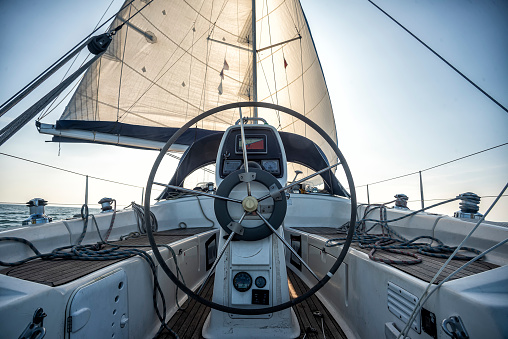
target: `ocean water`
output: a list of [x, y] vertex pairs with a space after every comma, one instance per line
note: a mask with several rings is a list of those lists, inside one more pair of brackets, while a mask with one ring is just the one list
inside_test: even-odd
[[[29, 208], [24, 205], [4, 204], [0, 204], [0, 231], [10, 228], [17, 227], [21, 227], [22, 225], [22, 221], [29, 217]], [[57, 206], [49, 206], [45, 206], [45, 213], [48, 217], [52, 217], [54, 221], [68, 219], [81, 212], [81, 207]], [[98, 208], [89, 208], [89, 214], [98, 214], [101, 210]], [[31, 226], [22, 226], [24, 227], [29, 227]]]

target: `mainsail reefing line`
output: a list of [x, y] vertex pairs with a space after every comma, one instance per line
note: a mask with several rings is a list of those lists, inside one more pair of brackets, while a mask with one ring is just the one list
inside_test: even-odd
[[[73, 139], [145, 148], [158, 148], [183, 124], [203, 112], [218, 106], [238, 101], [257, 101], [275, 103], [300, 112], [316, 122], [336, 143], [337, 134], [329, 95], [310, 31], [298, 0], [261, 0], [215, 1], [199, 0], [162, 1], [154, 0], [128, 23], [115, 35], [106, 53], [88, 69], [56, 125], [40, 124], [40, 132], [55, 135], [53, 141], [69, 141]], [[324, 141], [302, 123], [285, 114], [261, 109], [257, 114], [281, 131], [302, 135], [312, 140], [321, 147], [330, 162], [336, 158]], [[180, 151], [200, 137], [224, 130], [238, 119], [238, 111], [232, 110], [222, 112], [202, 121], [179, 140], [176, 150]], [[110, 26], [115, 28], [146, 4], [147, 0], [127, 0], [123, 9]], [[256, 113], [252, 110], [243, 114], [252, 117]]]

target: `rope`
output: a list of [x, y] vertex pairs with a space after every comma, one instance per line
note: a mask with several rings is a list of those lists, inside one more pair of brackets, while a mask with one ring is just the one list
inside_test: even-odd
[[[113, 213], [111, 220], [110, 225], [106, 233], [104, 240], [104, 242], [107, 242], [112, 230], [114, 223], [117, 211], [116, 210], [116, 201], [117, 200], [113, 199], [114, 204]], [[96, 222], [94, 218], [95, 224]]]
[[[431, 286], [448, 264], [454, 257], [465, 243], [485, 219], [504, 193], [508, 187], [508, 182], [506, 184], [499, 194], [495, 200], [490, 206], [482, 217], [478, 221], [468, 234], [456, 248], [445, 263], [441, 267], [428, 284], [422, 296], [417, 304], [414, 309], [406, 325], [397, 338], [405, 338], [409, 330], [410, 324], [412, 324], [420, 310], [433, 292], [429, 292]], [[449, 280], [453, 274], [454, 275], [467, 266], [468, 265], [464, 265], [444, 279]], [[470, 261], [482, 259], [482, 257], [480, 254]], [[499, 244], [489, 249], [489, 251], [496, 248]], [[434, 291], [438, 289], [436, 288]]]
[[209, 227], [213, 227], [215, 226], [215, 222], [206, 215], [203, 208], [200, 200], [198, 195], [196, 195], [196, 198], [198, 201], [199, 206], [202, 213], [205, 219], [211, 222], [213, 224]]
[[[53, 260], [57, 259], [64, 260], [100, 261], [126, 259], [135, 256], [139, 256], [147, 262], [151, 270], [153, 277], [153, 303], [156, 314], [161, 324], [155, 338], [165, 329], [175, 338], [179, 338], [177, 334], [170, 328], [166, 324], [165, 320], [166, 310], [166, 301], [158, 280], [157, 267], [151, 256], [148, 252], [133, 247], [151, 247], [148, 245], [135, 245], [134, 246], [113, 244], [106, 241], [112, 228], [114, 221], [114, 214], [105, 239], [101, 236], [97, 222], [93, 214], [89, 215], [88, 207], [85, 203], [82, 208], [82, 217], [84, 221], [84, 227], [76, 245], [65, 246], [56, 248], [50, 253], [43, 254], [29, 241], [25, 239], [14, 237], [0, 237], [0, 241], [9, 241], [22, 243], [29, 247], [36, 255], [14, 262], [10, 262], [0, 261], [0, 265], [9, 267], [18, 266], [30, 261], [38, 259], [45, 260]], [[88, 217], [91, 216], [94, 223], [99, 237], [102, 240], [96, 244], [84, 245], [80, 245], [87, 231]], [[167, 248], [172, 254], [177, 272], [177, 276], [185, 284], [182, 273], [178, 264], [176, 254], [170, 245], [156, 245]], [[157, 293], [162, 301], [162, 313], [158, 310]], [[111, 246], [110, 248], [104, 248], [105, 244]], [[179, 308], [178, 300], [179, 299], [175, 299]]]
[[[394, 202], [395, 200], [383, 204], [373, 205], [359, 205], [366, 206], [364, 211], [363, 218], [358, 217], [353, 242], [356, 242], [361, 249], [371, 249], [368, 255], [371, 260], [384, 263], [391, 264], [411, 265], [421, 263], [422, 259], [418, 254], [407, 251], [410, 250], [415, 250], [420, 254], [433, 257], [442, 258], [450, 258], [452, 253], [456, 251], [457, 247], [451, 247], [446, 245], [440, 240], [432, 236], [419, 236], [412, 239], [404, 238], [387, 224], [410, 217], [418, 213], [431, 208], [460, 199], [460, 196], [427, 207], [395, 219], [387, 220], [387, 209], [386, 205]], [[373, 255], [379, 250], [403, 255], [414, 258], [410, 260], [381, 258]], [[345, 237], [328, 239], [324, 246], [331, 247], [342, 245], [346, 239]], [[471, 260], [474, 256], [462, 254], [457, 254], [453, 256], [453, 260]], [[479, 250], [469, 247], [461, 247], [462, 251], [479, 254]], [[378, 209], [380, 214], [380, 219], [367, 218], [367, 216]], [[345, 233], [349, 228], [349, 222], [338, 228], [338, 233]], [[369, 234], [377, 226], [381, 226], [381, 234]], [[366, 224], [367, 220], [375, 223], [367, 229]], [[429, 242], [420, 242], [424, 239]]]
[[[147, 230], [146, 227], [144, 213], [144, 207], [138, 204], [133, 201], [129, 206], [125, 207], [125, 209], [129, 207], [131, 207], [134, 212], [136, 219], [138, 230], [140, 235], [145, 234], [146, 234]], [[158, 230], [158, 223], [154, 213], [150, 210], [150, 214], [151, 226], [152, 232], [157, 232]]]

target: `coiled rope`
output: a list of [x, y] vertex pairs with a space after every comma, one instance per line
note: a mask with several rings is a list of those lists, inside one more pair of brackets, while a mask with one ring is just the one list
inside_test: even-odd
[[[136, 217], [137, 226], [138, 228], [139, 234], [146, 234], [147, 230], [146, 229], [144, 214], [144, 207], [138, 204], [133, 201], [130, 205], [124, 208], [126, 209], [132, 206], [132, 210], [133, 210]], [[150, 212], [150, 216], [151, 226], [152, 232], [157, 232], [158, 230], [158, 223], [156, 218], [153, 212], [151, 210]]]
[[[159, 329], [155, 336], [157, 338], [165, 328], [174, 338], [180, 338], [172, 329], [168, 327], [165, 320], [166, 310], [166, 301], [158, 280], [157, 272], [157, 268], [150, 254], [138, 248], [131, 248], [134, 246], [113, 244], [107, 241], [114, 223], [116, 210], [114, 213], [104, 240], [101, 234], [96, 220], [94, 215], [88, 213], [88, 207], [85, 203], [81, 209], [81, 214], [83, 221], [83, 229], [75, 245], [70, 245], [56, 248], [49, 253], [42, 253], [29, 241], [25, 239], [16, 237], [0, 237], [0, 241], [8, 241], [22, 243], [29, 247], [36, 255], [14, 262], [10, 262], [0, 261], [0, 265], [9, 267], [18, 266], [30, 261], [38, 259], [45, 260], [53, 260], [57, 259], [64, 260], [100, 261], [126, 259], [135, 256], [139, 256], [147, 262], [151, 270], [153, 278], [153, 304], [157, 317], [161, 324]], [[91, 217], [100, 240], [97, 244], [81, 245], [88, 228], [89, 217]], [[176, 254], [171, 246], [165, 244], [157, 245], [166, 248], [170, 251], [173, 257], [177, 273], [177, 277], [185, 284], [182, 273], [179, 267]], [[157, 294], [159, 295], [162, 303], [162, 314], [159, 310], [157, 299]], [[135, 245], [135, 247], [151, 247], [148, 245]], [[153, 217], [156, 225], [155, 214]], [[111, 247], [105, 248], [106, 244]], [[154, 224], [151, 225], [153, 230]]]
[[[460, 195], [458, 197], [441, 202], [397, 218], [389, 220], [387, 218], [387, 205], [394, 202], [396, 200], [381, 204], [359, 205], [366, 206], [363, 214], [363, 218], [358, 217], [358, 221], [356, 224], [353, 242], [357, 243], [360, 248], [367, 249], [371, 249], [368, 255], [371, 260], [390, 264], [400, 264], [409, 265], [421, 263], [423, 259], [418, 254], [408, 251], [412, 249], [423, 255], [446, 259], [458, 248], [445, 245], [441, 240], [432, 236], [419, 236], [412, 239], [408, 239], [402, 236], [389, 226], [390, 223], [410, 217], [425, 210], [460, 199]], [[469, 252], [476, 255], [467, 255], [463, 253], [453, 256], [453, 260], [470, 260], [481, 252], [475, 248], [467, 247], [461, 247], [462, 252]], [[374, 253], [379, 250], [403, 255], [413, 258], [406, 260], [399, 259], [399, 260], [375, 257]], [[325, 244], [326, 247], [332, 247], [342, 245], [346, 239], [345, 237], [329, 239]], [[338, 228], [338, 233], [345, 234], [350, 227], [349, 222]], [[379, 210], [380, 216], [378, 220], [367, 216], [377, 210]], [[381, 227], [381, 234], [369, 234], [377, 226]], [[367, 221], [375, 223], [367, 229]], [[427, 240], [427, 242], [422, 242], [419, 240]]]

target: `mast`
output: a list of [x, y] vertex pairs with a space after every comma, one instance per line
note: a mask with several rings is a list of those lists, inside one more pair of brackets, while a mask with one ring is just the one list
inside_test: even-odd
[[[256, 12], [255, 1], [257, 0], [252, 0], [252, 45], [253, 51], [252, 49], [253, 57], [253, 70], [252, 68], [253, 76], [253, 101], [257, 103], [257, 66], [256, 43]], [[254, 112], [253, 117], [256, 118], [258, 117], [258, 108], [254, 106]], [[254, 123], [257, 123], [257, 120], [255, 120]]]

